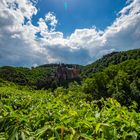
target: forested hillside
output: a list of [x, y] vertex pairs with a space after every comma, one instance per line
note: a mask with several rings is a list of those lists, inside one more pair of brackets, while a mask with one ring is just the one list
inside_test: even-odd
[[100, 59], [94, 62], [93, 63], [86, 66], [84, 68], [81, 75], [82, 75], [83, 78], [90, 77], [92, 74], [93, 73], [100, 71], [101, 71], [107, 67], [111, 65], [113, 65], [118, 64], [127, 60], [133, 59], [137, 60], [136, 59], [140, 58], [140, 49], [134, 49], [136, 50], [132, 50], [121, 52], [113, 52], [104, 56]]
[[[64, 78], [58, 79], [60, 78], [56, 77], [58, 67], [62, 64], [47, 64], [36, 67], [29, 68], [19, 67], [12, 67], [8, 66], [0, 67], [0, 78], [7, 81], [13, 82], [20, 85], [24, 85], [33, 87], [36, 89], [43, 89], [41, 88], [47, 89], [51, 88], [54, 89], [60, 86], [67, 87], [70, 82], [77, 81], [79, 84], [81, 81], [81, 79], [85, 79], [89, 77], [92, 77], [92, 74], [98, 72], [98, 71], [102, 71], [109, 66], [112, 65], [118, 64], [127, 60], [136, 59], [140, 58], [140, 49], [135, 49], [137, 50], [132, 50], [124, 52], [114, 52], [110, 54], [103, 56], [104, 57], [100, 59], [93, 63], [89, 65], [85, 66], [70, 64], [65, 64], [65, 68], [66, 67], [70, 69], [75, 68], [78, 70], [79, 70], [79, 78], [64, 79]], [[64, 72], [63, 75], [65, 72], [64, 70]]]
[[[68, 87], [68, 84], [71, 82], [75, 81], [80, 82], [80, 77], [76, 78], [66, 79], [67, 80], [62, 79], [62, 80], [57, 77], [56, 74], [58, 74], [57, 70], [60, 65], [61, 64], [46, 64], [48, 65], [43, 65], [36, 67], [29, 68], [21, 67], [16, 67], [6, 66], [0, 67], [0, 78], [7, 81], [15, 83], [20, 85], [24, 85], [29, 86], [36, 89], [43, 89], [41, 88], [47, 89], [51, 88], [54, 89], [60, 86]], [[66, 64], [65, 67], [67, 67], [71, 69], [75, 67], [80, 71], [82, 67], [83, 66], [78, 65]]]
[[[48, 78], [52, 71], [53, 73], [54, 69], [50, 68], [43, 68], [45, 67], [39, 68], [40, 67], [36, 68], [32, 68], [32, 69], [20, 67], [14, 67], [4, 66], [6, 67], [1, 67], [0, 70], [0, 78], [4, 80], [8, 81], [21, 85], [25, 85], [37, 88], [39, 89], [45, 87], [43, 88], [47, 87], [48, 82], [49, 84], [53, 83], [53, 81], [49, 82], [49, 79]], [[44, 85], [42, 84], [46, 84], [46, 86]], [[52, 85], [48, 85], [50, 86]], [[53, 85], [52, 86], [53, 88]]]
[[101, 99], [102, 97], [106, 98], [111, 97], [117, 99], [122, 105], [126, 105], [128, 106], [133, 102], [131, 101], [136, 101], [138, 104], [140, 109], [140, 106], [140, 64], [140, 59], [135, 60], [133, 59], [129, 60], [128, 60], [117, 65], [112, 65], [105, 69], [101, 72], [93, 73], [91, 76], [91, 78], [87, 78], [83, 83], [84, 87], [84, 92], [92, 95], [92, 99]]

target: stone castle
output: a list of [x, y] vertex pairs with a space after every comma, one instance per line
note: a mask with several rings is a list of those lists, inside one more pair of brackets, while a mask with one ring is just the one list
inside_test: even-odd
[[80, 77], [79, 74], [80, 76], [80, 71], [76, 66], [72, 67], [71, 68], [65, 65], [65, 64], [61, 64], [57, 67], [56, 72], [56, 74], [55, 75], [59, 81], [65, 80], [76, 79]]

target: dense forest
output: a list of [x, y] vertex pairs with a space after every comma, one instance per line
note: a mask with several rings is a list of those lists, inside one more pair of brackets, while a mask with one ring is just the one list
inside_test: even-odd
[[[58, 68], [60, 64], [49, 64], [47, 65], [43, 65], [36, 67], [29, 68], [21, 67], [16, 67], [6, 66], [0, 67], [0, 78], [7, 81], [15, 83], [20, 85], [24, 85], [29, 86], [36, 89], [40, 89], [44, 88], [45, 89], [50, 89], [48, 88], [54, 89], [60, 86], [62, 86], [67, 87], [69, 83], [75, 81], [80, 82], [80, 78], [75, 78], [66, 80], [62, 80], [60, 81], [55, 75], [57, 72], [57, 68]], [[70, 68], [77, 67], [79, 70], [83, 67], [79, 65], [75, 65], [70, 64], [65, 66]]]
[[111, 65], [115, 65], [125, 61], [128, 60], [135, 59], [135, 60], [139, 58], [140, 58], [140, 49], [135, 49], [133, 50], [126, 51], [120, 52], [113, 52], [104, 56], [100, 59], [94, 62], [93, 63], [86, 66], [84, 68], [81, 75], [82, 75], [83, 78], [90, 77], [92, 74], [93, 73], [104, 70], [107, 67]]
[[48, 64], [30, 68], [16, 67], [6, 66], [0, 67], [0, 140], [43, 140], [98, 140], [139, 140], [140, 138], [140, 83], [140, 49], [133, 50], [122, 52], [114, 52], [105, 56], [91, 64], [86, 66], [67, 64]]

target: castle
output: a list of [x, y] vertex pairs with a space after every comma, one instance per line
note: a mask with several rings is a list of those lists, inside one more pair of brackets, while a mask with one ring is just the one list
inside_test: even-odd
[[79, 74], [80, 74], [80, 70], [75, 66], [70, 68], [71, 67], [69, 67], [64, 64], [60, 64], [57, 68], [55, 76], [56, 76], [59, 81], [65, 80], [76, 79], [80, 77]]

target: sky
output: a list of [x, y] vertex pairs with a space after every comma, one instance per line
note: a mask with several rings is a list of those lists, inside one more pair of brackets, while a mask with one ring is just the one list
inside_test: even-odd
[[91, 63], [100, 58], [104, 55], [110, 53], [114, 51], [123, 51], [131, 49], [140, 48], [140, 0], [1, 0], [0, 5], [0, 66], [8, 65], [11, 66], [24, 66], [28, 67], [40, 65], [48, 63], [65, 63], [80, 64], [85, 65]]
[[115, 20], [117, 12], [121, 10], [125, 5], [125, 0], [79, 0], [39, 0], [36, 6], [39, 10], [40, 9], [38, 13], [33, 19], [34, 24], [36, 24], [37, 20], [43, 15], [44, 17], [46, 13], [50, 12], [50, 11], [54, 13], [58, 20], [58, 24], [56, 30], [63, 32], [63, 33], [65, 37], [71, 34], [75, 29], [80, 28], [78, 29], [86, 28], [90, 28], [95, 26], [98, 28], [103, 30], [104, 29], [108, 26]]

